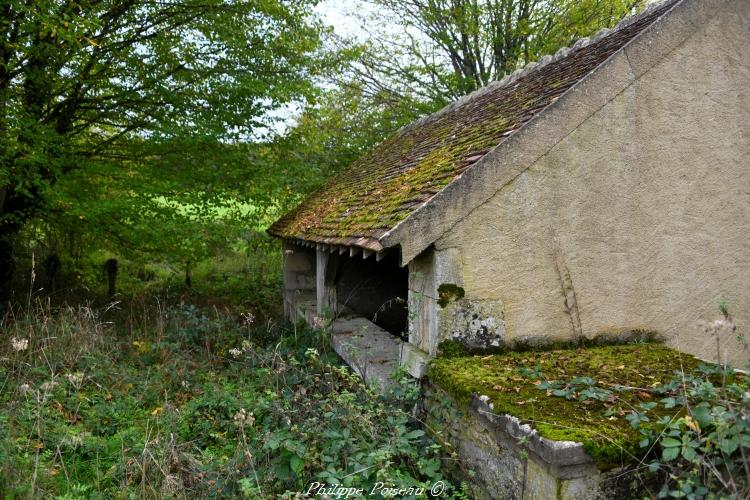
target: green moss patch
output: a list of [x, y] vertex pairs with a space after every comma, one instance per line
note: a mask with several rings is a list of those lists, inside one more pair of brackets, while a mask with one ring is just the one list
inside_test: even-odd
[[463, 344], [457, 341], [451, 340], [441, 341], [438, 347], [437, 357], [443, 357], [448, 358], [469, 356], [470, 352]]
[[[469, 406], [473, 394], [489, 396], [495, 413], [512, 415], [532, 425], [542, 436], [550, 439], [580, 442], [601, 467], [612, 467], [640, 458], [645, 452], [638, 447], [640, 436], [624, 417], [638, 404], [657, 400], [660, 396], [654, 394], [652, 388], [670, 381], [675, 371], [695, 369], [699, 362], [694, 357], [654, 343], [529, 352], [510, 352], [496, 355], [435, 358], [429, 365], [429, 380], [447, 391], [463, 407]], [[581, 401], [552, 396], [551, 392], [538, 389], [539, 379], [524, 374], [524, 369], [536, 369], [549, 381], [570, 381], [577, 377], [592, 377], [601, 388], [611, 388], [617, 385], [633, 387], [629, 390], [615, 393], [611, 401], [604, 402], [593, 400]], [[652, 423], [662, 414], [655, 409], [650, 412]]]
[[465, 297], [465, 292], [463, 288], [451, 283], [443, 283], [438, 288], [438, 303], [442, 309], [451, 302], [456, 301], [461, 299]]

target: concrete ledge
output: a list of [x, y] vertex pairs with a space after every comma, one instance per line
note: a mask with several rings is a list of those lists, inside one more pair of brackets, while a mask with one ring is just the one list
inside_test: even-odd
[[555, 441], [542, 437], [530, 425], [521, 423], [519, 419], [511, 415], [505, 414], [494, 414], [491, 405], [483, 401], [480, 397], [475, 395], [472, 401], [471, 406], [477, 413], [491, 424], [497, 426], [514, 439], [525, 439], [527, 448], [537, 454], [542, 460], [551, 465], [566, 466], [582, 464], [594, 464], [593, 460], [585, 451], [582, 443], [570, 441]]
[[429, 429], [438, 430], [441, 439], [454, 447], [462, 469], [475, 472], [469, 484], [476, 499], [545, 500], [600, 500], [616, 498], [642, 498], [641, 485], [631, 479], [624, 467], [601, 471], [592, 458], [586, 454], [581, 443], [569, 441], [555, 441], [541, 437], [531, 426], [508, 414], [494, 414], [492, 406], [481, 396], [475, 396], [467, 409], [461, 409], [449, 394], [438, 386], [429, 382], [424, 384], [424, 398], [421, 405], [421, 417]]
[[399, 339], [363, 317], [347, 317], [336, 319], [332, 324], [332, 346], [338, 355], [358, 374], [364, 379], [367, 384], [384, 393], [396, 384], [389, 376], [399, 367], [399, 359], [403, 342]]
[[418, 379], [426, 375], [427, 371], [427, 363], [429, 359], [429, 354], [410, 343], [406, 342], [401, 342], [400, 362], [401, 366], [412, 376]]
[[311, 325], [313, 324], [313, 319], [317, 310], [317, 305], [316, 296], [314, 291], [296, 291], [289, 294], [286, 299], [288, 303], [284, 305], [291, 311], [294, 311], [294, 318], [289, 318], [295, 321], [300, 319]]

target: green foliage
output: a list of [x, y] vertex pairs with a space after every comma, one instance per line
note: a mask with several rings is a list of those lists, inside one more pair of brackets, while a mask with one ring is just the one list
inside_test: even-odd
[[388, 391], [386, 395], [386, 400], [393, 406], [398, 407], [407, 412], [411, 411], [418, 402], [421, 396], [421, 388], [418, 380], [412, 377], [403, 366], [399, 366], [394, 372], [390, 374], [390, 378], [396, 383]]
[[351, 69], [353, 80], [365, 82], [368, 95], [387, 96], [393, 101], [401, 100], [414, 102], [415, 111], [419, 112], [419, 103], [444, 103], [473, 91], [545, 55], [554, 53], [558, 48], [571, 45], [576, 39], [590, 35], [602, 28], [613, 26], [624, 16], [635, 12], [647, 4], [641, 0], [559, 0], [544, 2], [521, 0], [370, 0], [362, 3], [372, 8], [362, 10], [362, 29], [369, 33], [368, 44]]
[[[25, 304], [30, 296], [32, 300], [49, 298], [53, 305], [73, 301], [104, 306], [112, 301], [107, 295], [107, 276], [103, 264], [113, 256], [119, 261], [115, 301], [122, 301], [131, 309], [142, 307], [144, 302], [152, 302], [155, 295], [168, 304], [187, 302], [206, 307], [231, 308], [252, 312], [260, 321], [275, 320], [281, 316], [281, 271], [282, 259], [280, 242], [264, 233], [248, 230], [232, 246], [218, 250], [208, 258], [190, 263], [191, 287], [185, 285], [186, 262], [171, 263], [160, 259], [126, 258], [110, 250], [96, 250], [80, 251], [71, 256], [62, 252], [60, 256], [61, 266], [54, 284], [49, 283], [43, 257], [49, 253], [48, 240], [42, 241], [31, 238], [25, 242], [16, 258], [20, 267], [29, 271], [18, 275], [14, 286], [19, 296], [18, 302]], [[34, 283], [30, 282], [34, 268]], [[68, 240], [57, 240], [61, 245]]]
[[[624, 418], [639, 435], [639, 445], [644, 454], [635, 459], [642, 466], [634, 470], [642, 476], [640, 483], [646, 486], [660, 481], [661, 487], [650, 493], [657, 498], [745, 498], [750, 492], [750, 468], [748, 458], [750, 451], [750, 377], [745, 373], [736, 372], [729, 366], [701, 363], [696, 366], [679, 371], [670, 379], [663, 383], [652, 384], [648, 391], [649, 401], [631, 404], [628, 412], [616, 411], [612, 405], [606, 414], [614, 418]], [[589, 377], [576, 377], [569, 381], [548, 381], [538, 366], [535, 370], [524, 369], [524, 375], [537, 381], [536, 388], [547, 391], [548, 396], [574, 400], [585, 404], [589, 400], [608, 402], [623, 400], [636, 389], [618, 384], [604, 387], [597, 381]], [[723, 304], [720, 308], [724, 318], [718, 321], [732, 325], [727, 306]]]
[[[647, 451], [639, 461], [648, 465], [649, 472], [661, 479], [663, 486], [656, 493], [659, 498], [744, 498], [750, 491], [750, 472], [748, 468], [747, 454], [750, 447], [750, 377], [744, 374], [736, 374], [729, 367], [701, 364], [694, 370], [678, 373], [673, 379], [650, 389], [658, 400], [636, 405], [624, 416], [632, 428], [638, 430], [640, 437], [639, 447]], [[586, 389], [581, 389], [579, 380], [574, 379], [567, 383], [558, 382], [551, 384], [543, 381], [537, 385], [541, 389], [553, 389], [550, 396], [585, 401], [590, 398], [606, 401], [621, 398], [623, 393], [629, 389], [621, 386], [612, 388], [599, 387], [592, 379], [585, 383]], [[652, 484], [653, 478], [645, 478], [643, 484]]]
[[[273, 143], [280, 165], [294, 165], [302, 163], [314, 172], [299, 176], [300, 180], [320, 182], [351, 163], [371, 148], [391, 135], [399, 128], [409, 123], [413, 115], [413, 109], [407, 109], [407, 103], [396, 103], [389, 100], [381, 100], [366, 93], [361, 82], [343, 82], [338, 86], [322, 92], [311, 106], [307, 107], [300, 116], [295, 127]], [[303, 193], [310, 192], [307, 186], [298, 185], [294, 192]]]
[[465, 346], [461, 343], [457, 341], [451, 340], [443, 340], [438, 346], [438, 356], [447, 358], [460, 357], [468, 356], [469, 354]]
[[0, 278], [5, 289], [13, 261], [13, 244], [23, 229], [58, 253], [69, 248], [53, 242], [69, 235], [84, 251], [108, 249], [129, 257], [154, 253], [167, 262], [199, 261], [236, 239], [241, 228], [261, 228], [289, 198], [289, 186], [262, 146], [245, 144], [268, 135], [274, 125], [272, 112], [306, 100], [315, 92], [311, 79], [330, 63], [321, 50], [322, 24], [312, 15], [313, 0], [290, 2], [275, 0], [236, 2], [193, 0], [177, 2], [117, 1], [60, 2], [48, 0], [31, 2], [9, 1], [0, 6]]
[[[251, 316], [228, 314], [187, 304], [176, 308], [143, 309], [135, 318], [128, 310], [97, 311], [84, 307], [54, 311], [41, 305], [31, 314], [7, 317], [2, 326], [11, 338], [28, 340], [28, 346], [5, 342], [0, 347], [0, 382], [5, 389], [0, 396], [0, 497], [28, 496], [71, 498], [256, 497], [274, 498], [287, 492], [304, 491], [312, 481], [369, 488], [381, 482], [392, 487], [426, 486], [443, 479], [441, 447], [428, 438], [406, 412], [379, 399], [328, 350], [328, 338], [317, 331], [256, 324]], [[405, 380], [391, 399], [404, 407], [412, 404], [416, 389]]]

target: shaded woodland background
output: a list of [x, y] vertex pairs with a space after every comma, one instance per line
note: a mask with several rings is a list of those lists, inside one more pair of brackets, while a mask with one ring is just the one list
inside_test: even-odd
[[328, 5], [314, 1], [262, 0], [247, 2], [193, 0], [173, 1], [4, 1], [0, 18], [0, 295], [4, 304], [26, 300], [30, 290], [58, 300], [83, 300], [108, 294], [106, 262], [118, 261], [117, 291], [131, 295], [156, 287], [192, 287], [207, 297], [217, 297], [216, 285], [231, 285], [224, 295], [250, 303], [264, 294], [270, 302], [278, 282], [278, 246], [262, 233], [269, 223], [344, 166], [402, 126], [483, 85], [644, 7], [643, 0], [364, 0], [346, 5], [357, 36], [344, 37], [321, 21]]

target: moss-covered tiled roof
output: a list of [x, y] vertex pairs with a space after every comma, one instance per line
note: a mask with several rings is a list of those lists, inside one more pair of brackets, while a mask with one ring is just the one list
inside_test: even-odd
[[329, 182], [306, 198], [299, 206], [282, 217], [269, 228], [269, 233], [276, 236], [330, 244], [353, 245], [380, 250], [379, 239], [413, 211], [425, 203], [506, 138], [543, 110], [668, 10], [676, 1], [667, 1], [659, 6], [624, 23], [615, 30], [602, 33], [587, 43], [579, 43], [571, 49], [563, 49], [550, 61], [525, 70], [518, 75], [490, 85], [403, 129], [357, 160]]

